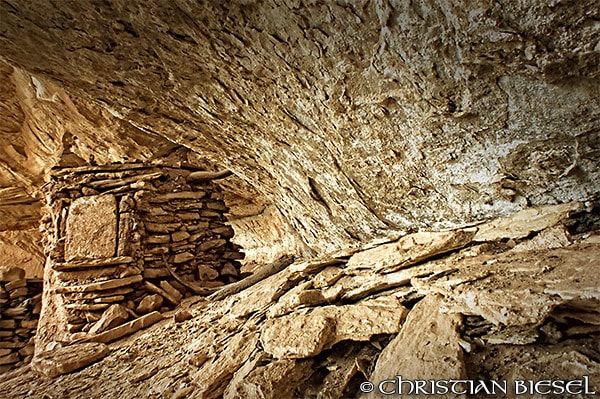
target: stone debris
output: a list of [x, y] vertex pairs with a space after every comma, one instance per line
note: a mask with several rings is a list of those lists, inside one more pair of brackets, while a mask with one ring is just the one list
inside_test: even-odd
[[477, 230], [473, 229], [443, 232], [421, 232], [408, 235], [395, 242], [381, 245], [372, 249], [356, 253], [348, 261], [347, 268], [365, 268], [379, 272], [388, 273], [414, 265], [436, 255], [464, 247], [471, 241]]
[[336, 306], [324, 306], [300, 311], [280, 317], [274, 318], [266, 321], [261, 332], [261, 342], [266, 352], [277, 358], [306, 358], [314, 356], [331, 347], [341, 341], [349, 339], [356, 341], [367, 341], [373, 336], [379, 334], [393, 334], [398, 332], [408, 310], [401, 305], [397, 298], [391, 297], [380, 297], [370, 300], [366, 300], [354, 305]]
[[145, 296], [140, 302], [136, 308], [136, 313], [141, 314], [146, 314], [153, 311], [160, 309], [163, 303], [163, 296], [156, 294], [151, 294]]
[[129, 314], [124, 306], [116, 304], [112, 305], [103, 313], [101, 318], [90, 328], [89, 333], [95, 335], [112, 328], [124, 323], [129, 319]]
[[155, 311], [148, 314], [120, 325], [109, 330], [96, 335], [90, 335], [85, 339], [96, 342], [108, 343], [128, 335], [132, 334], [153, 324], [163, 319], [163, 315], [159, 312]]
[[[419, 289], [426, 292], [437, 293], [452, 299], [452, 311], [470, 315], [479, 315], [497, 325], [539, 325], [555, 307], [573, 300], [600, 300], [600, 276], [598, 272], [600, 252], [600, 245], [594, 244], [589, 245], [577, 244], [572, 246], [539, 252], [531, 252], [526, 258], [511, 251], [495, 256], [486, 256], [466, 259], [458, 265], [454, 273], [443, 275], [435, 279], [416, 279], [413, 283]], [[454, 281], [450, 286], [447, 281]]]
[[564, 247], [570, 245], [572, 242], [569, 232], [564, 225], [560, 224], [555, 226], [544, 229], [532, 239], [521, 243], [515, 246], [512, 250], [517, 252], [539, 250], [544, 250]]
[[0, 374], [30, 362], [32, 357], [33, 340], [36, 333], [40, 311], [42, 287], [42, 281], [38, 279], [26, 279], [24, 270], [20, 268], [1, 266], [0, 271]]
[[[172, 289], [182, 292], [176, 280], [168, 280], [169, 285], [145, 281], [141, 301], [126, 309], [130, 321], [95, 335], [73, 335], [85, 341], [110, 342], [164, 319], [160, 324], [115, 345], [115, 353], [60, 382], [90, 386], [90, 395], [120, 392], [121, 386], [112, 379], [125, 379], [135, 385], [124, 390], [123, 398], [144, 395], [197, 398], [286, 397], [329, 399], [387, 397], [376, 392], [361, 394], [361, 383], [368, 381], [375, 383], [400, 376], [405, 380], [448, 380], [575, 379], [588, 374], [597, 392], [600, 373], [598, 338], [600, 322], [599, 243], [587, 239], [594, 233], [575, 233], [564, 224], [557, 223], [521, 238], [505, 236], [493, 242], [477, 243], [472, 241], [473, 230], [429, 234], [431, 243], [413, 238], [380, 244], [334, 259], [330, 257], [292, 262], [289, 256], [258, 270], [253, 281], [234, 283], [203, 300], [181, 299], [181, 306], [167, 318], [157, 311], [150, 311]], [[37, 395], [44, 392], [65, 393], [61, 387], [40, 380], [26, 373], [0, 383], [0, 387], [15, 397], [26, 389]], [[100, 323], [95, 312], [88, 312], [89, 319], [70, 319], [70, 323]], [[150, 312], [138, 319], [130, 313], [141, 313], [142, 302]], [[547, 237], [567, 237], [569, 242], [558, 241]], [[463, 399], [469, 395], [443, 395]], [[405, 393], [401, 397], [422, 397]]]

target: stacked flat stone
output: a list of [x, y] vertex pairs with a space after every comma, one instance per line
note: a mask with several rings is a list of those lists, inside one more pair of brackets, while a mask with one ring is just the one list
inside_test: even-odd
[[166, 265], [167, 261], [178, 279], [206, 287], [217, 287], [237, 281], [243, 257], [239, 247], [232, 243], [233, 229], [228, 225], [225, 214], [228, 210], [220, 190], [209, 177], [220, 175], [189, 167], [136, 163], [59, 169], [52, 174], [52, 180], [44, 188], [46, 203], [41, 229], [45, 238], [44, 243], [53, 277], [48, 278], [60, 300], [54, 301], [66, 311], [66, 331], [69, 335], [67, 341], [91, 338], [155, 311], [163, 312], [174, 308], [185, 297], [193, 294], [171, 274]]
[[24, 270], [20, 268], [1, 266], [0, 271], [0, 373], [30, 362], [34, 351], [34, 345], [33, 338], [36, 332], [41, 306], [42, 281], [38, 279], [26, 279]]

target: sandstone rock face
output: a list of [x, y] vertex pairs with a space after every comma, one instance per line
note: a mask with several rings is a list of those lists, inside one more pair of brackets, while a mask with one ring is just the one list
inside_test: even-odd
[[[449, 227], [517, 211], [525, 206], [590, 199], [600, 191], [597, 149], [599, 125], [598, 31], [595, 25], [595, 1], [549, 4], [534, 0], [523, 2], [422, 2], [418, 3], [370, 2], [303, 5], [297, 2], [237, 2], [201, 4], [135, 1], [120, 2], [118, 8], [77, 2], [56, 7], [50, 3], [1, 3], [2, 25], [0, 36], [3, 57], [12, 65], [35, 74], [38, 82], [54, 80], [80, 103], [90, 103], [150, 134], [156, 133], [214, 159], [263, 192], [310, 247], [321, 252], [390, 233], [426, 227]], [[52, 102], [55, 92], [32, 80], [38, 97]], [[55, 157], [62, 142], [56, 137], [50, 154]], [[17, 131], [22, 117], [10, 119]]]

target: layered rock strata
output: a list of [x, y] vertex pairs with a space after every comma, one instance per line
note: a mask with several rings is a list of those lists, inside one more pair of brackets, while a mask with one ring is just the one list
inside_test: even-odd
[[234, 233], [225, 216], [228, 209], [223, 200], [222, 193], [212, 180], [228, 175], [198, 170], [190, 166], [178, 167], [154, 164], [132, 163], [54, 169], [51, 182], [43, 187], [47, 204], [41, 226], [48, 258], [45, 270], [46, 291], [37, 349], [42, 350], [50, 341], [69, 342], [84, 339], [106, 340], [106, 332], [141, 316], [175, 308], [185, 296], [191, 295], [186, 285], [191, 282], [197, 287], [216, 288], [238, 280], [241, 266], [239, 262], [244, 256], [239, 247], [230, 241]]
[[16, 267], [0, 266], [0, 373], [2, 373], [30, 362], [34, 351], [34, 337], [38, 324], [42, 300], [42, 279], [26, 279], [25, 270]]

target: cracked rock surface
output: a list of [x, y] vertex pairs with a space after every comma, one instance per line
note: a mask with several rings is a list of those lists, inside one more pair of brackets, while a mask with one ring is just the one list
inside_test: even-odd
[[[598, 12], [594, 0], [572, 4], [535, 1], [433, 2], [333, 2], [305, 4], [295, 1], [205, 3], [134, 0], [107, 5], [79, 2], [62, 3], [5, 1], [0, 4], [2, 58], [33, 75], [29, 79], [46, 102], [62, 98], [42, 82], [59, 85], [85, 107], [96, 107], [118, 126], [158, 139], [158, 135], [213, 159], [259, 189], [277, 208], [306, 245], [321, 254], [374, 238], [426, 228], [456, 227], [479, 220], [510, 214], [527, 206], [590, 199], [599, 193], [598, 141], [599, 123]], [[14, 144], [11, 159], [23, 158]], [[46, 152], [55, 157], [60, 143]], [[18, 130], [18, 119], [10, 118], [11, 126]]]
[[[572, 216], [558, 222], [552, 218], [554, 206], [534, 210], [548, 221], [547, 229], [564, 228], [571, 240], [558, 248], [554, 242], [548, 248], [523, 251], [517, 247], [539, 240], [545, 230], [525, 239], [518, 236], [522, 227], [515, 222], [513, 246], [502, 240], [481, 243], [474, 241], [463, 243], [462, 249], [447, 241], [448, 252], [432, 245], [428, 255], [415, 236], [412, 252], [405, 238], [395, 242], [396, 251], [408, 253], [418, 251], [420, 261], [396, 272], [346, 267], [354, 257], [364, 258], [371, 248], [297, 262], [244, 290], [215, 301], [192, 297], [183, 300], [180, 308], [164, 315], [165, 319], [144, 330], [103, 347], [93, 348], [77, 357], [78, 343], [45, 352], [36, 367], [47, 365], [46, 375], [54, 375], [54, 380], [40, 376], [27, 366], [0, 376], [0, 387], [6, 398], [49, 397], [196, 398], [337, 398], [360, 397], [360, 382], [379, 381], [401, 375], [408, 379], [460, 379], [479, 380], [552, 379], [572, 380], [588, 375], [591, 389], [599, 390], [600, 376], [598, 257], [600, 253], [600, 231], [578, 233], [566, 228]], [[493, 398], [515, 397], [511, 390], [507, 395], [488, 395]], [[372, 244], [390, 253], [389, 244]], [[371, 285], [356, 284], [368, 277]], [[100, 357], [104, 358], [79, 370]], [[371, 393], [369, 397], [387, 397]], [[401, 264], [399, 253], [394, 257]]]

